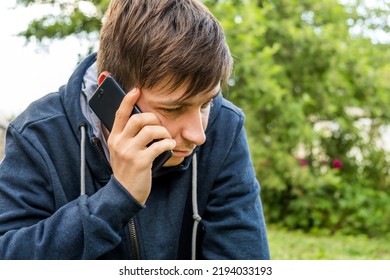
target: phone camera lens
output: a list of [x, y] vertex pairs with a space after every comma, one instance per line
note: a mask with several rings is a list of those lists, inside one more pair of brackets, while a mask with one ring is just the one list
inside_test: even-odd
[[98, 93], [99, 100], [100, 99], [103, 97], [104, 91], [103, 89], [100, 89]]

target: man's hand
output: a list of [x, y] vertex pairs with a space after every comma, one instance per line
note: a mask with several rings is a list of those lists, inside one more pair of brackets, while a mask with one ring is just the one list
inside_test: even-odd
[[[111, 164], [114, 176], [129, 192], [134, 198], [144, 205], [151, 191], [151, 182], [152, 174], [151, 169], [153, 161], [157, 156], [163, 152], [174, 148], [176, 144], [167, 129], [163, 127], [155, 114], [151, 113], [144, 113], [131, 115], [134, 106], [140, 95], [140, 90], [134, 87], [125, 97], [116, 113], [112, 130], [107, 140]], [[148, 146], [147, 145], [155, 139], [163, 139]]]

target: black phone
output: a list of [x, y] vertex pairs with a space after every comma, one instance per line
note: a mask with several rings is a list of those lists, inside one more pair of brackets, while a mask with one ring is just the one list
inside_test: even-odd
[[[107, 76], [96, 90], [91, 98], [89, 102], [89, 106], [102, 122], [107, 129], [111, 132], [115, 117], [115, 114], [119, 107], [126, 93], [118, 83], [112, 76]], [[152, 171], [152, 175], [155, 175], [156, 173], [173, 154], [172, 150], [168, 150], [159, 155], [153, 162]], [[136, 104], [132, 110], [132, 115], [134, 114], [141, 113], [141, 111]], [[159, 140], [155, 140], [148, 144], [148, 146], [157, 141]]]

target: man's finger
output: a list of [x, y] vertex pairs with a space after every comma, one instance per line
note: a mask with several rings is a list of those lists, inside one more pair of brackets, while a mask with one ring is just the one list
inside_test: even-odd
[[140, 94], [140, 90], [137, 88], [133, 88], [124, 98], [121, 103], [119, 109], [116, 111], [115, 118], [113, 126], [111, 133], [116, 134], [122, 132], [126, 125], [130, 117], [135, 104], [138, 99]]

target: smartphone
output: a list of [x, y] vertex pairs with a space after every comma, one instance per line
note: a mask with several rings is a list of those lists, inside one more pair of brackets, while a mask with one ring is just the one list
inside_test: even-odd
[[[107, 76], [99, 86], [94, 93], [92, 97], [89, 102], [89, 106], [102, 122], [106, 128], [110, 131], [112, 130], [116, 112], [118, 109], [123, 99], [126, 94], [125, 92], [112, 76]], [[153, 162], [152, 170], [152, 174], [155, 175], [156, 173], [173, 154], [172, 150], [168, 150], [159, 155]], [[136, 104], [132, 110], [132, 115], [134, 114], [141, 113], [141, 111]], [[148, 146], [152, 144], [159, 140], [155, 140], [148, 144]]]

